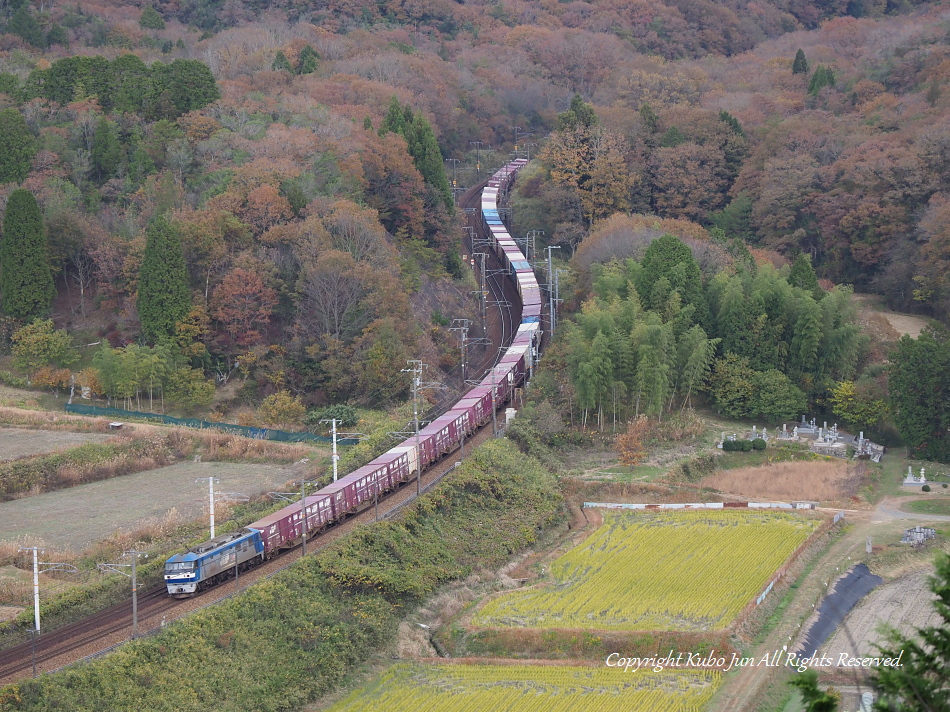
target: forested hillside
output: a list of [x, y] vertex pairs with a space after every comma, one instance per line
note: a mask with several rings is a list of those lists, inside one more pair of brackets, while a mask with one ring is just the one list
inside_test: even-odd
[[[470, 3], [220, 2], [35, 5], [19, 0], [0, 9], [0, 208], [6, 208], [5, 246], [27, 216], [42, 264], [45, 234], [48, 266], [2, 283], [7, 338], [33, 317], [47, 317], [85, 343], [106, 342], [82, 380], [117, 399], [161, 388], [190, 409], [210, 406], [209, 375], [232, 373], [238, 364], [251, 384], [250, 400], [276, 391], [378, 401], [405, 390], [398, 370], [408, 356], [452, 365], [455, 351], [442, 314], [422, 314], [416, 297], [429, 283], [460, 276], [458, 216], [442, 159], [461, 159], [448, 175], [469, 186], [514, 146], [542, 158], [528, 170], [514, 205], [515, 231], [544, 230], [543, 240], [590, 264], [611, 240], [645, 240], [654, 215], [679, 225], [707, 248], [706, 260], [724, 260], [709, 233], [749, 243], [754, 256], [779, 263], [807, 253], [819, 277], [886, 295], [891, 305], [941, 316], [950, 297], [946, 281], [949, 148], [947, 10], [927, 4], [868, 2]], [[31, 360], [54, 386], [69, 359]], [[136, 364], [137, 384], [113, 375], [122, 363]], [[701, 264], [707, 282], [717, 271]]]

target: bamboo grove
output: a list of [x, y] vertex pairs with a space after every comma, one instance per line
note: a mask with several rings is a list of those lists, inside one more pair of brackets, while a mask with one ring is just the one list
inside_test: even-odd
[[641, 414], [662, 418], [667, 412], [688, 407], [698, 392], [707, 394], [720, 412], [731, 417], [792, 418], [829, 392], [837, 383], [854, 377], [867, 344], [857, 325], [849, 287], [821, 290], [807, 257], [802, 257], [790, 268], [777, 269], [770, 264], [758, 265], [745, 253], [717, 273], [704, 276], [688, 245], [669, 233], [654, 240], [639, 261], [632, 259], [590, 265], [589, 290], [582, 294], [582, 307], [563, 327], [559, 347], [584, 425], [593, 416], [602, 429], [606, 417], [625, 419]]

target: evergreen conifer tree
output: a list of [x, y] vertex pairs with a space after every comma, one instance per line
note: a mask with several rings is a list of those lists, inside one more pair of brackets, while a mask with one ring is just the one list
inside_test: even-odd
[[926, 96], [926, 100], [931, 107], [935, 107], [941, 95], [941, 89], [939, 80], [935, 75], [929, 84]]
[[708, 304], [703, 289], [700, 269], [689, 247], [678, 238], [668, 233], [651, 242], [641, 263], [642, 269], [637, 278], [636, 288], [643, 303], [651, 304], [655, 283], [664, 276], [679, 294], [684, 305], [692, 305], [694, 309], [693, 316], [694, 321], [708, 328], [710, 320]]
[[114, 126], [103, 117], [99, 122], [93, 137], [91, 157], [99, 180], [103, 181], [109, 178], [119, 166], [122, 156], [122, 148], [119, 142]]
[[671, 126], [664, 134], [660, 141], [660, 146], [662, 147], [669, 148], [678, 146], [686, 142], [687, 138], [679, 128], [675, 126]]
[[5, 313], [19, 319], [26, 319], [44, 316], [49, 310], [55, 291], [50, 265], [48, 243], [39, 207], [32, 193], [24, 189], [17, 189], [10, 194], [4, 217], [2, 242], [0, 242], [0, 290], [2, 294], [2, 308]]
[[826, 86], [835, 86], [835, 77], [833, 71], [823, 65], [818, 65], [809, 82], [808, 92], [813, 95], [818, 94], [820, 90]]
[[441, 151], [431, 125], [424, 116], [414, 114], [409, 106], [402, 107], [394, 95], [379, 131], [380, 137], [391, 131], [405, 137], [409, 153], [415, 166], [427, 184], [436, 190], [450, 212], [454, 203], [450, 186], [444, 167]]
[[317, 70], [319, 55], [308, 43], [301, 51], [298, 58], [297, 71], [298, 74], [309, 74]]
[[639, 111], [641, 123], [646, 132], [650, 134], [653, 134], [657, 132], [659, 127], [659, 118], [653, 110], [649, 103], [643, 103], [641, 106]]
[[427, 120], [421, 114], [414, 117], [412, 129], [413, 143], [410, 147], [410, 152], [417, 168], [426, 182], [438, 191], [447, 208], [451, 210], [454, 203], [451, 188], [445, 171], [441, 152], [433, 130]]
[[591, 104], [585, 102], [579, 94], [575, 94], [567, 111], [563, 112], [558, 115], [559, 128], [562, 130], [573, 130], [579, 127], [590, 127], [595, 126], [598, 122], [598, 118]]
[[139, 24], [141, 28], [146, 29], [163, 30], [166, 26], [164, 21], [159, 13], [151, 6], [146, 6], [143, 10], [140, 17]]
[[25, 179], [29, 171], [30, 166], [37, 149], [35, 140], [20, 112], [14, 108], [7, 108], [0, 111], [0, 183], [13, 182], [19, 183]]
[[16, 35], [20, 37], [34, 47], [42, 48], [45, 44], [45, 38], [41, 28], [37, 21], [29, 11], [26, 6], [22, 6], [13, 15], [10, 20], [7, 27], [7, 32]]
[[802, 49], [799, 48], [796, 53], [792, 66], [792, 70], [793, 74], [808, 74], [808, 63], [805, 55]]
[[67, 46], [69, 45], [69, 39], [65, 30], [61, 25], [54, 23], [50, 28], [46, 36], [46, 46], [58, 45]]
[[719, 119], [728, 125], [733, 132], [739, 136], [745, 137], [745, 135], [740, 123], [738, 121], [731, 113], [725, 110], [721, 110], [719, 114]]
[[275, 71], [279, 71], [282, 70], [294, 73], [290, 63], [283, 51], [278, 50], [271, 68]]
[[397, 97], [393, 96], [385, 116], [379, 130], [379, 135], [383, 136], [390, 131], [401, 135], [405, 135], [406, 129], [403, 109]]
[[174, 332], [175, 325], [188, 314], [190, 307], [190, 296], [187, 271], [182, 249], [177, 230], [165, 217], [158, 217], [148, 229], [145, 252], [139, 274], [137, 308], [143, 332], [148, 339], [155, 341]]
[[810, 260], [808, 256], [803, 253], [798, 256], [789, 273], [787, 280], [790, 285], [800, 288], [813, 294], [817, 291], [821, 291], [819, 287], [817, 277]]

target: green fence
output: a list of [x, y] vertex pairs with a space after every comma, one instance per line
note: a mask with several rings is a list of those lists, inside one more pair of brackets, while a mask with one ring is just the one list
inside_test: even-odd
[[[250, 438], [286, 442], [308, 442], [331, 443], [333, 438], [327, 436], [319, 436], [309, 432], [289, 432], [273, 429], [258, 428], [227, 423], [211, 422], [193, 418], [178, 418], [166, 415], [79, 404], [66, 404], [65, 409], [67, 413], [105, 417], [116, 419], [142, 419], [155, 421], [167, 424], [206, 429], [216, 429]], [[357, 444], [357, 439], [337, 439], [338, 445], [348, 445]]]

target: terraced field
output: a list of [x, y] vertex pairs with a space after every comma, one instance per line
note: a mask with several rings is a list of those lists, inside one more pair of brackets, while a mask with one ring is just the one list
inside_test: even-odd
[[604, 525], [578, 546], [552, 562], [550, 570], [552, 581], [498, 596], [487, 603], [472, 621], [475, 626], [635, 631], [648, 630], [706, 631], [726, 629], [739, 613], [762, 590], [776, 570], [817, 527], [818, 522], [794, 514], [756, 511], [723, 510], [681, 511], [607, 514]]
[[376, 712], [380, 710], [395, 712], [539, 712], [700, 712], [721, 683], [721, 673], [714, 671], [652, 672], [642, 671], [626, 673], [606, 668], [550, 666], [500, 665], [401, 664], [394, 667], [330, 708], [329, 712]]

